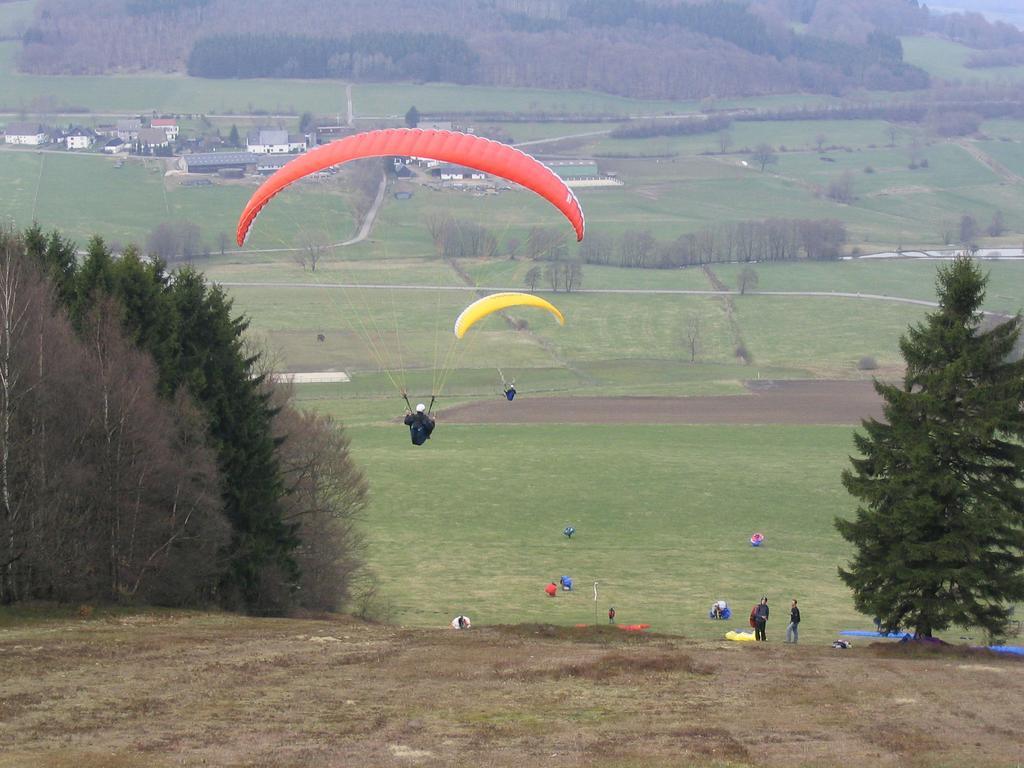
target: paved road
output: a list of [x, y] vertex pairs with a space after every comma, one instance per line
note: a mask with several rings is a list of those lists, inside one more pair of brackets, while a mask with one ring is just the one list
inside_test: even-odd
[[580, 138], [611, 134], [611, 129], [603, 130], [564, 135], [548, 138], [527, 141], [512, 144], [511, 146], [519, 148], [527, 146], [558, 142], [569, 139]]
[[[426, 286], [413, 284], [332, 283], [284, 282], [266, 281], [215, 281], [226, 287], [269, 287], [292, 288], [357, 288], [375, 290], [400, 290], [423, 291]], [[746, 291], [746, 296], [793, 296], [865, 299], [903, 303], [937, 308], [937, 302], [889, 295], [866, 293], [813, 291]], [[608, 289], [578, 289], [573, 293], [586, 294], [731, 296], [740, 296], [739, 292], [730, 290], [649, 289]], [[519, 292], [523, 287], [500, 287], [457, 285], [432, 286], [429, 290], [481, 292]]]
[[368, 236], [385, 196], [387, 185], [387, 179], [386, 175], [382, 173], [376, 196], [374, 202], [364, 218], [356, 236], [348, 240], [334, 245], [348, 246], [365, 240]]

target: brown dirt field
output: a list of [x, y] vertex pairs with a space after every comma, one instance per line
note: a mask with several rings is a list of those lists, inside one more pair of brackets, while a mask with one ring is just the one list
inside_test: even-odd
[[828, 766], [1012, 766], [1024, 756], [1024, 735], [1018, 719], [1024, 705], [1024, 661], [985, 652], [932, 652], [863, 643], [844, 651], [825, 646], [691, 641], [672, 636], [638, 636], [607, 627], [575, 629], [529, 625], [456, 631], [391, 629], [340, 618], [317, 620], [267, 619], [192, 613], [36, 621], [0, 628], [0, 768], [134, 766], [440, 766], [509, 767]]
[[882, 402], [870, 381], [761, 381], [747, 382], [749, 395], [681, 397], [534, 397], [522, 393], [513, 403], [496, 398], [443, 410], [438, 418], [445, 423], [567, 423], [612, 424], [637, 423], [652, 424], [859, 424], [863, 418], [882, 416]]

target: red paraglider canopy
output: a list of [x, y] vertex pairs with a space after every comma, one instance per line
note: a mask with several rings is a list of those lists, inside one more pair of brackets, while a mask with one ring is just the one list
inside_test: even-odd
[[485, 138], [453, 131], [399, 128], [378, 130], [357, 134], [329, 143], [297, 157], [283, 166], [261, 185], [246, 204], [238, 223], [235, 239], [240, 246], [244, 243], [256, 216], [276, 194], [289, 185], [310, 174], [356, 159], [386, 156], [414, 156], [455, 163], [508, 179], [534, 191], [557, 207], [571, 223], [579, 241], [584, 237], [584, 217], [578, 200], [563, 180], [549, 168], [531, 156], [510, 146]]

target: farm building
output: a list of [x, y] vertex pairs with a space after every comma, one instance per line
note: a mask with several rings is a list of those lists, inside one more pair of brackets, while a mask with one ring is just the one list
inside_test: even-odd
[[33, 123], [17, 122], [8, 125], [5, 132], [5, 143], [12, 144], [37, 146], [47, 143], [47, 131], [40, 123]]
[[66, 145], [69, 150], [74, 150], [89, 149], [93, 144], [95, 140], [95, 133], [90, 129], [86, 128], [76, 127], [69, 131], [66, 135], [64, 140]]
[[177, 137], [179, 133], [179, 127], [175, 119], [159, 118], [155, 118], [151, 120], [150, 127], [153, 129], [159, 129], [164, 131], [170, 141], [174, 141]]
[[143, 128], [138, 133], [138, 144], [140, 149], [150, 149], [169, 146], [170, 142], [169, 135], [159, 128]]
[[188, 173], [219, 173], [226, 170], [235, 170], [247, 172], [272, 173], [294, 158], [286, 155], [272, 155], [241, 151], [233, 152], [216, 152], [194, 153], [182, 155], [179, 164], [180, 169]]
[[126, 142], [138, 139], [139, 133], [142, 128], [141, 120], [136, 118], [129, 119], [120, 119], [116, 121], [115, 128], [115, 133], [117, 137]]
[[478, 180], [482, 180], [486, 178], [486, 174], [478, 170], [450, 164], [445, 164], [437, 167], [431, 170], [432, 175], [439, 176], [442, 181], [464, 180], [469, 179]]
[[195, 153], [182, 155], [179, 161], [179, 167], [187, 173], [216, 173], [225, 169], [234, 169], [245, 170], [251, 167], [255, 167], [257, 156], [249, 152], [239, 151], [237, 152], [217, 152]]
[[111, 138], [103, 145], [103, 151], [110, 154], [115, 154], [121, 152], [126, 152], [128, 149], [128, 144], [123, 140], [119, 138]]
[[545, 164], [571, 187], [586, 186], [621, 186], [623, 182], [611, 175], [601, 174], [596, 161], [581, 161], [577, 162], [554, 162]]
[[286, 130], [275, 130], [259, 129], [248, 133], [246, 141], [247, 150], [252, 153], [261, 154], [278, 154], [304, 152], [307, 148], [307, 139], [302, 136], [290, 135]]

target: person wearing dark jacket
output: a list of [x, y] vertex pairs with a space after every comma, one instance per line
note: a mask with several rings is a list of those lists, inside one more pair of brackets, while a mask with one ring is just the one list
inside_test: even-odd
[[430, 415], [425, 412], [425, 404], [421, 403], [416, 406], [416, 413], [408, 412], [405, 417], [404, 422], [410, 428], [411, 440], [414, 445], [423, 445], [430, 436], [435, 426], [435, 421]]
[[787, 627], [786, 634], [786, 643], [793, 642], [795, 645], [798, 641], [798, 626], [801, 619], [799, 609], [797, 605], [797, 600], [793, 598], [791, 606], [791, 612], [790, 621]]
[[759, 604], [755, 609], [755, 640], [760, 641], [766, 641], [766, 625], [769, 615], [768, 599], [765, 595]]

